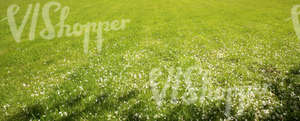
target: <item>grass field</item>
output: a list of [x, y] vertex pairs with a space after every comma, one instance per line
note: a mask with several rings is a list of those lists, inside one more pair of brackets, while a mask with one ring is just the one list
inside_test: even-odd
[[[6, 121], [43, 120], [59, 120], [63, 121], [72, 120], [131, 120], [262, 120], [300, 120], [300, 43], [295, 33], [292, 21], [285, 20], [291, 17], [291, 8], [295, 5], [300, 4], [299, 0], [150, 0], [64, 0], [59, 2], [63, 6], [70, 6], [70, 13], [65, 23], [72, 25], [76, 23], [85, 24], [89, 22], [108, 21], [126, 19], [130, 20], [124, 30], [104, 32], [101, 52], [97, 51], [95, 42], [91, 41], [89, 48], [89, 53], [84, 53], [84, 36], [63, 37], [46, 40], [36, 34], [35, 41], [28, 40], [28, 33], [30, 29], [31, 17], [25, 27], [20, 44], [15, 41], [10, 30], [7, 20], [0, 21], [0, 120]], [[184, 77], [180, 78], [176, 103], [172, 103], [171, 94], [171, 88], [166, 90], [166, 96], [159, 107], [155, 101], [149, 75], [153, 69], [158, 68], [162, 69], [162, 75], [156, 81], [160, 83], [157, 89], [162, 89], [167, 82], [169, 76], [175, 76], [167, 70], [173, 69], [186, 70], [193, 65], [205, 69], [208, 73], [206, 83], [201, 79], [204, 75], [192, 75], [191, 80], [191, 86], [184, 82]], [[49, 1], [43, 0], [0, 0], [0, 19], [7, 17], [7, 8], [14, 3], [21, 7], [16, 17], [16, 22], [20, 25], [29, 4], [40, 3], [41, 7]], [[194, 95], [203, 96], [191, 104], [184, 103], [184, 96], [191, 88], [198, 91]], [[36, 32], [40, 32], [45, 26], [40, 12]], [[51, 17], [52, 23], [58, 23], [60, 12], [54, 13], [52, 9]], [[228, 88], [232, 90], [229, 94]], [[96, 33], [92, 33], [93, 38]]]

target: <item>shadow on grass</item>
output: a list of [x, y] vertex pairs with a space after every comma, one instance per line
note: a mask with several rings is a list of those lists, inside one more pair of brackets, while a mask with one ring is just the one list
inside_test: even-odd
[[[21, 111], [16, 114], [12, 116], [7, 119], [9, 121], [24, 121], [34, 119], [40, 119], [42, 115], [44, 115], [46, 111], [44, 107], [42, 105], [38, 104], [34, 104], [32, 105], [27, 107], [22, 111]], [[60, 102], [53, 105], [52, 108], [47, 109], [50, 110], [58, 109], [63, 105], [67, 105], [65, 106], [71, 107], [75, 105], [81, 101], [86, 96], [82, 95], [79, 95], [74, 98], [68, 100], [64, 102]]]
[[42, 105], [36, 104], [32, 105], [27, 107], [22, 111], [18, 113], [7, 119], [7, 121], [27, 121], [31, 119], [40, 119], [43, 114], [44, 116], [45, 111]]
[[79, 95], [77, 96], [73, 97], [75, 98], [70, 98], [69, 100], [62, 102], [57, 103], [52, 106], [52, 108], [50, 108], [50, 110], [57, 109], [61, 107], [63, 105], [64, 105], [68, 107], [72, 107], [79, 103], [80, 103], [80, 101], [86, 97], [88, 96], [86, 95]]
[[[108, 94], [103, 94], [96, 97], [97, 101], [89, 103], [85, 106], [83, 110], [76, 110], [67, 116], [57, 119], [57, 121], [70, 121], [77, 120], [85, 113], [100, 113], [100, 114], [106, 111], [110, 111], [116, 109], [122, 102], [127, 101], [133, 98], [137, 95], [137, 91], [136, 90], [132, 91], [131, 91], [127, 94], [116, 99], [118, 100], [114, 102], [109, 100], [110, 99]], [[46, 115], [47, 110], [53, 110], [58, 109], [63, 105], [67, 107], [73, 107], [79, 104], [86, 96], [87, 95], [79, 95], [74, 98], [68, 100], [64, 102], [60, 102], [55, 104], [50, 108], [46, 110], [43, 106], [39, 104], [35, 104], [31, 106], [26, 107], [24, 110], [8, 118], [7, 121], [20, 121], [35, 120], [39, 120], [45, 113]]]
[[94, 103], [89, 103], [83, 110], [79, 110], [75, 111], [69, 115], [58, 120], [59, 121], [70, 121], [78, 119], [81, 115], [82, 113], [89, 112], [93, 112], [97, 109], [95, 108], [100, 106], [101, 104], [102, 106], [100, 107], [106, 107], [102, 105], [105, 105], [106, 102], [105, 101], [108, 96], [107, 94], [102, 94], [104, 95], [97, 96], [96, 100], [97, 99], [98, 100]]
[[[287, 74], [288, 78], [279, 80], [271, 84], [270, 90], [274, 93], [281, 102], [283, 105], [283, 106], [276, 108], [273, 113], [268, 116], [270, 117], [266, 117], [265, 120], [284, 120], [293, 121], [300, 120], [300, 102], [299, 98], [300, 94], [300, 63], [298, 66], [290, 70], [291, 71]], [[283, 82], [283, 86], [282, 84], [279, 84]]]
[[183, 120], [197, 120], [202, 121], [213, 120], [224, 119], [226, 118], [225, 111], [225, 105], [222, 105], [222, 104], [218, 106], [213, 104], [208, 106], [203, 109], [203, 107], [198, 107], [195, 105], [188, 105], [180, 104], [172, 109], [167, 115], [165, 119], [159, 119], [162, 120], [174, 121]]
[[145, 109], [144, 105], [145, 107], [145, 103], [141, 102], [139, 102], [135, 104], [127, 110], [126, 110], [122, 112], [122, 117], [125, 118], [125, 121], [146, 121], [146, 118], [144, 117], [140, 117], [137, 115], [136, 114], [143, 112], [144, 108]]
[[95, 103], [90, 103], [82, 110], [78, 110], [74, 112], [69, 115], [58, 120], [59, 121], [68, 121], [77, 120], [83, 115], [81, 114], [87, 113], [92, 114], [96, 113], [100, 113], [100, 114], [106, 111], [110, 111], [118, 109], [117, 108], [122, 102], [127, 101], [133, 98], [137, 95], [137, 91], [136, 90], [132, 90], [134, 91], [131, 91], [127, 94], [123, 96], [119, 97], [117, 101], [113, 101], [109, 100], [108, 94], [104, 94], [97, 97], [97, 101], [93, 102]]

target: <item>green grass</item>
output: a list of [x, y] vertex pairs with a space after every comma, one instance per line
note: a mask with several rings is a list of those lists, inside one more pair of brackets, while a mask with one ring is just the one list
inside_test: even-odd
[[[233, 120], [300, 120], [300, 91], [300, 73], [300, 43], [294, 31], [292, 21], [286, 21], [290, 16], [290, 11], [293, 5], [300, 4], [298, 0], [150, 0], [65, 0], [59, 2], [64, 6], [69, 6], [71, 10], [66, 23], [71, 25], [77, 22], [84, 24], [89, 22], [106, 21], [125, 19], [131, 20], [125, 30], [104, 33], [104, 41], [101, 53], [96, 52], [95, 43], [92, 43], [89, 54], [83, 54], [83, 37], [64, 37], [51, 40], [45, 40], [38, 36], [35, 41], [28, 40], [29, 26], [26, 26], [21, 43], [16, 43], [10, 31], [6, 20], [0, 23], [0, 81], [0, 120], [87, 120], [210, 120], [220, 120], [224, 119]], [[189, 105], [183, 102], [180, 98], [188, 87], [181, 83], [179, 90], [179, 103], [171, 104], [169, 94], [161, 107], [157, 106], [150, 87], [149, 72], [155, 68], [161, 68], [164, 72], [159, 81], [165, 82], [168, 76], [167, 69], [180, 67], [184, 70], [196, 65], [209, 71], [209, 82], [205, 84], [201, 80], [201, 76], [197, 75], [192, 77], [193, 87], [200, 90], [205, 86], [208, 90], [208, 95], [205, 99]], [[7, 8], [12, 4], [20, 5], [20, 13], [17, 17], [18, 24], [22, 19], [28, 4], [38, 2], [44, 5], [47, 0], [0, 0], [0, 17], [5, 19]], [[230, 116], [225, 116], [226, 98], [226, 89], [235, 87], [231, 97], [231, 107]], [[264, 84], [269, 84], [266, 93], [262, 95], [257, 94], [258, 90], [246, 86], [259, 88]], [[37, 27], [37, 32], [44, 28], [44, 24], [40, 22]], [[58, 22], [58, 15], [52, 18], [54, 22]], [[222, 94], [216, 91], [221, 90]], [[43, 20], [40, 15], [39, 20]]]

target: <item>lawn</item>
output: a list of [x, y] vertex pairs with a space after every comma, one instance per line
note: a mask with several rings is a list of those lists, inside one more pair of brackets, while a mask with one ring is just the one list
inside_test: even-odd
[[[291, 17], [291, 10], [293, 6], [300, 4], [299, 0], [150, 0], [67, 0], [50, 2], [46, 0], [0, 0], [0, 81], [0, 120], [7, 121], [45, 120], [49, 121], [56, 120], [60, 121], [77, 120], [83, 121], [104, 120], [126, 120], [130, 121], [139, 120], [226, 120], [300, 120], [300, 42], [296, 35]], [[8, 9], [15, 4], [15, 9], [11, 9], [18, 28], [24, 22], [27, 9], [31, 3], [33, 8], [18, 42], [17, 31], [11, 31], [11, 19], [8, 15]], [[60, 35], [60, 23], [63, 16], [65, 25], [71, 25], [69, 36], [66, 28], [64, 33]], [[52, 3], [61, 5], [59, 10], [55, 12], [55, 6], [50, 7], [48, 19], [45, 5]], [[78, 34], [74, 34], [76, 22], [82, 27]], [[45, 22], [50, 19], [54, 29], [51, 35], [50, 27]], [[61, 15], [64, 7], [68, 7], [69, 14]], [[37, 4], [40, 6], [35, 18], [34, 11]], [[97, 23], [97, 30], [93, 28], [92, 23]], [[99, 29], [103, 33], [99, 37]], [[100, 46], [97, 40], [102, 40]], [[37, 23], [34, 28], [34, 19]], [[89, 36], [90, 41], [86, 41]]]

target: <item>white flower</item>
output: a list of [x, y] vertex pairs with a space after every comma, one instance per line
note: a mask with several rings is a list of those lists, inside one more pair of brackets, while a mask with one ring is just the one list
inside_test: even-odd
[[84, 90], [82, 86], [79, 86], [79, 88], [82, 92]]
[[265, 114], [269, 114], [269, 110], [263, 110]]
[[64, 115], [67, 116], [67, 112], [64, 112]]
[[62, 118], [62, 116], [67, 116], [67, 112], [59, 112], [59, 114]]
[[61, 112], [58, 113], [60, 114], [58, 115], [63, 116], [63, 113]]
[[3, 107], [5, 110], [11, 106], [8, 104], [4, 105]]

